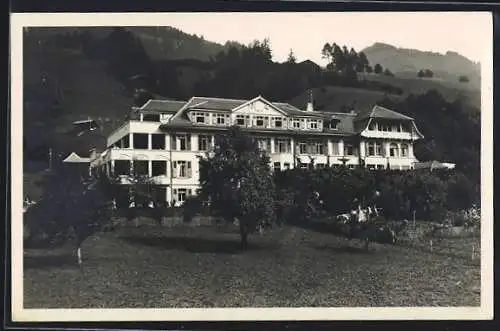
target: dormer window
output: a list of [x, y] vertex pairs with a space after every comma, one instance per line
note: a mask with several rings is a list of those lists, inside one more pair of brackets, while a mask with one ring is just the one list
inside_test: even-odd
[[318, 129], [318, 121], [316, 120], [309, 120], [308, 123], [308, 128], [311, 129]]
[[293, 122], [293, 128], [296, 129], [300, 129], [301, 127], [301, 123], [300, 119], [294, 119]]
[[281, 117], [275, 117], [274, 120], [274, 127], [279, 128], [281, 128], [283, 126], [283, 122]]
[[208, 113], [199, 112], [195, 112], [194, 114], [193, 112], [194, 121], [199, 124], [206, 124], [208, 123], [208, 119], [209, 117]]
[[329, 124], [329, 128], [335, 130], [339, 129], [338, 128], [339, 122], [341, 122], [337, 119], [331, 119]]
[[225, 125], [227, 123], [226, 120], [226, 118], [230, 115], [222, 114], [216, 114], [215, 117], [215, 123], [219, 125]]

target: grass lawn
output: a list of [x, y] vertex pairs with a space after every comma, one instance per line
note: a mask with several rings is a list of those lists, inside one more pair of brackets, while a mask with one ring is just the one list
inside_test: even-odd
[[278, 307], [429, 306], [480, 306], [480, 260], [471, 261], [472, 238], [446, 239], [435, 245], [433, 252], [421, 247], [371, 245], [369, 252], [363, 252], [361, 243], [336, 237], [332, 235], [294, 227], [286, 227], [250, 237], [251, 247], [243, 253], [239, 248], [239, 238], [234, 229], [223, 230], [212, 227], [180, 227], [174, 228], [143, 227], [122, 229], [89, 238], [84, 245], [84, 268], [80, 271], [70, 246], [51, 249], [26, 249], [24, 260], [24, 308], [135, 308], [224, 307]]

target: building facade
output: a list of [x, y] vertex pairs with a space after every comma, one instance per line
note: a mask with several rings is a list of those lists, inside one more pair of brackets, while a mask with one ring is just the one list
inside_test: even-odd
[[269, 153], [273, 170], [282, 170], [309, 166], [312, 160], [316, 167], [334, 167], [344, 165], [350, 168], [364, 166], [373, 169], [390, 169], [411, 170], [416, 160], [413, 153], [413, 143], [423, 137], [412, 118], [379, 106], [364, 112], [339, 113], [314, 110], [311, 101], [304, 111], [286, 103], [271, 102], [259, 96], [251, 100], [240, 100], [200, 97], [194, 97], [186, 102], [161, 100], [151, 100], [141, 107], [134, 109], [134, 116], [108, 136], [106, 150], [91, 161], [91, 167], [103, 167], [107, 173], [121, 176], [123, 184], [127, 184], [127, 177], [131, 171], [150, 176], [166, 201], [179, 205], [199, 188], [199, 159], [215, 146], [217, 136], [233, 125], [238, 125], [256, 139], [259, 147]]

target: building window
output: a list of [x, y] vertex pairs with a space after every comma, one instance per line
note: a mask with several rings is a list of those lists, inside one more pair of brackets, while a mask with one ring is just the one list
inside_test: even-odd
[[353, 165], [352, 164], [348, 165], [348, 168], [351, 169], [355, 169], [356, 167], [356, 165]]
[[293, 128], [296, 129], [300, 129], [301, 127], [301, 120], [299, 119], [294, 119], [292, 122]]
[[401, 147], [401, 156], [404, 157], [408, 157], [408, 151], [409, 149], [407, 144], [402, 144]]
[[398, 157], [399, 155], [398, 150], [398, 146], [396, 144], [392, 143], [391, 143], [389, 147], [389, 152], [391, 157]]
[[208, 113], [200, 112], [194, 112], [193, 115], [195, 122], [199, 124], [208, 124], [209, 120], [209, 115]]
[[274, 127], [277, 128], [281, 128], [283, 125], [283, 121], [281, 117], [276, 117], [273, 119], [274, 123]]
[[371, 164], [366, 166], [368, 167], [367, 168], [370, 170], [375, 170], [376, 166], [375, 168], [375, 165]]
[[324, 144], [321, 142], [316, 142], [311, 144], [312, 149], [311, 153], [314, 154], [323, 155], [324, 153]]
[[338, 142], [334, 142], [336, 141], [332, 142], [332, 155], [339, 155], [339, 146]]
[[247, 126], [249, 123], [250, 116], [246, 115], [236, 115], [236, 124], [242, 126]]
[[148, 134], [144, 134], [134, 133], [133, 136], [133, 148], [136, 149], [148, 149]]
[[129, 148], [130, 146], [130, 138], [128, 134], [122, 138], [121, 141], [121, 147], [124, 148]]
[[188, 194], [188, 190], [184, 188], [180, 188], [178, 189], [174, 189], [173, 192], [177, 202], [181, 203], [180, 204], [184, 203], [186, 199]]
[[273, 167], [274, 171], [280, 171], [281, 169], [281, 163], [279, 162], [274, 162]]
[[316, 165], [316, 169], [324, 169], [325, 168], [325, 164], [319, 163], [317, 164]]
[[340, 122], [338, 119], [332, 119], [331, 121], [330, 119], [329, 127], [330, 129], [337, 130], [338, 128], [338, 126]]
[[397, 125], [395, 125], [395, 130], [392, 131], [401, 132], [401, 125], [399, 124]]
[[377, 142], [368, 142], [367, 145], [367, 155], [370, 156], [381, 156], [382, 154], [382, 144]]
[[307, 154], [307, 143], [303, 142], [299, 142], [301, 143], [298, 143], [299, 150], [299, 154]]
[[308, 123], [308, 128], [311, 129], [318, 129], [318, 121], [316, 120], [309, 120]]
[[265, 123], [267, 119], [266, 117], [262, 116], [257, 116], [256, 119], [255, 124], [256, 122], [256, 126], [261, 127], [267, 126], [265, 124]]
[[290, 141], [291, 140], [280, 139], [275, 141], [275, 152], [278, 153], [290, 153], [291, 146]]
[[187, 151], [191, 150], [191, 136], [188, 134], [184, 134], [186, 135], [178, 135], [175, 140], [176, 140], [177, 144], [176, 145], [176, 150], [183, 151]]
[[198, 150], [201, 151], [208, 151], [211, 141], [211, 137], [207, 135], [199, 135], [198, 144]]
[[370, 142], [368, 143], [367, 144], [367, 155], [370, 156], [375, 156], [375, 143], [371, 142]]
[[227, 118], [230, 116], [226, 114], [215, 114], [215, 123], [219, 125], [226, 125], [227, 123]]
[[191, 163], [190, 161], [173, 161], [174, 175], [173, 177], [184, 178], [190, 178], [192, 174]]
[[379, 164], [379, 165], [376, 166], [376, 169], [380, 170], [384, 169], [384, 166]]
[[167, 167], [167, 161], [152, 161], [152, 175], [153, 177], [158, 176], [166, 175]]
[[284, 163], [284, 168], [285, 170], [289, 170], [290, 168], [290, 163]]
[[165, 149], [165, 135], [163, 134], [152, 134], [152, 149], [158, 150], [162, 150]]
[[354, 146], [351, 144], [345, 144], [344, 147], [344, 154], [348, 156], [353, 156], [354, 154]]
[[150, 122], [160, 122], [160, 114], [143, 114], [143, 121]]
[[371, 121], [369, 125], [368, 130], [373, 131], [377, 131], [378, 127], [377, 128], [377, 123], [373, 121]]

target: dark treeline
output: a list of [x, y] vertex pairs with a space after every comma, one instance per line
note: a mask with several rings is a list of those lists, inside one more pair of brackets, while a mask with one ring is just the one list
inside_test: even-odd
[[[185, 99], [195, 95], [212, 95], [231, 98], [250, 98], [260, 94], [272, 100], [289, 100], [309, 88], [331, 85], [366, 88], [397, 94], [404, 93], [400, 88], [384, 83], [374, 83], [358, 79], [357, 72], [373, 72], [382, 73], [381, 65], [376, 65], [374, 70], [362, 52], [358, 53], [353, 49], [348, 50], [345, 45], [340, 56], [335, 46], [328, 54], [324, 48], [323, 53], [331, 62], [326, 71], [314, 63], [308, 61], [297, 63], [293, 55], [284, 63], [276, 63], [272, 61], [271, 47], [268, 40], [256, 41], [246, 46], [228, 43], [225, 47], [228, 51], [221, 51], [206, 62], [194, 59], [178, 60], [153, 60], [148, 54], [139, 37], [125, 28], [114, 28], [105, 38], [96, 38], [87, 30], [75, 30], [63, 35], [56, 35], [53, 40], [54, 46], [81, 50], [90, 59], [105, 63], [111, 75], [127, 86], [146, 88], [149, 92], [175, 99]], [[140, 82], [132, 78], [142, 76]]]

